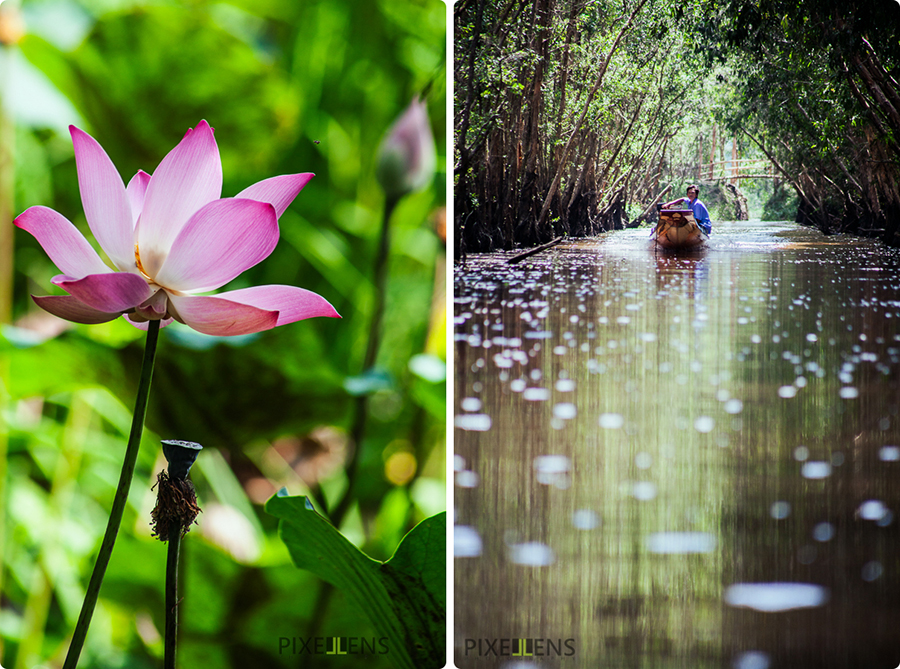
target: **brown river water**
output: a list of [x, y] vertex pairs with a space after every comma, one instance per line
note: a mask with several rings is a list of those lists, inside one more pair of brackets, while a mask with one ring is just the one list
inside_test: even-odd
[[455, 272], [454, 532], [455, 664], [464, 669], [555, 667], [574, 668], [893, 669], [900, 664], [900, 253], [871, 241], [828, 236], [787, 223], [734, 222], [717, 225], [708, 248], [697, 256], [675, 256], [652, 251], [645, 230], [616, 231], [591, 240], [575, 240], [510, 266], [507, 253], [472, 256]]

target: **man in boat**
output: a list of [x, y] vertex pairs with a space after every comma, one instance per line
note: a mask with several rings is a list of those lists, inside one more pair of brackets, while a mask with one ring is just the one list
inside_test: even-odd
[[689, 204], [686, 206], [692, 210], [693, 216], [701, 230], [707, 235], [711, 234], [711, 220], [706, 206], [698, 199], [699, 193], [699, 188], [696, 184], [692, 184], [687, 187], [687, 197], [679, 198], [661, 205], [663, 209], [671, 208], [675, 205], [680, 205], [685, 202]]

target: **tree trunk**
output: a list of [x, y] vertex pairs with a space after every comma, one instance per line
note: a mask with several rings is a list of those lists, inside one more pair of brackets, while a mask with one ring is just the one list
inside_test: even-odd
[[533, 228], [535, 235], [545, 219], [552, 200], [556, 193], [561, 179], [563, 165], [567, 159], [574, 138], [581, 127], [587, 114], [591, 101], [602, 83], [610, 62], [624, 36], [632, 26], [635, 18], [648, 0], [640, 0], [617, 35], [609, 51], [603, 61], [596, 81], [591, 90], [573, 130], [568, 139], [562, 154], [562, 162], [557, 169], [538, 216], [534, 223]]

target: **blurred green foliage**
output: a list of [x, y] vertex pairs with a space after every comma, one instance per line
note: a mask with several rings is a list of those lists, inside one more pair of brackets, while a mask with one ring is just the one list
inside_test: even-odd
[[[270, 283], [296, 284], [324, 295], [344, 318], [307, 320], [248, 337], [217, 339], [174, 325], [162, 330], [145, 436], [128, 507], [80, 667], [155, 667], [161, 662], [165, 547], [150, 537], [151, 481], [162, 466], [159, 438], [185, 439], [205, 445], [192, 474], [204, 512], [182, 546], [181, 666], [232, 667], [359, 666], [360, 656], [299, 656], [279, 652], [280, 637], [377, 635], [367, 618], [337, 590], [329, 599], [316, 575], [295, 568], [263, 503], [280, 487], [312, 497], [327, 510], [344, 496], [348, 483], [342, 463], [354, 457], [359, 465], [354, 503], [340, 530], [374, 559], [387, 560], [413, 525], [445, 507], [444, 470], [444, 245], [440, 234], [445, 200], [445, 5], [438, 0], [254, 0], [167, 2], [124, 0], [22, 0], [25, 35], [16, 45], [0, 46], [0, 95], [14, 123], [0, 138], [14, 156], [13, 202], [0, 201], [15, 216], [31, 205], [48, 205], [71, 219], [88, 238], [67, 124], [73, 123], [98, 139], [126, 181], [140, 168], [150, 172], [190, 127], [205, 119], [214, 127], [222, 158], [225, 198], [270, 175], [311, 171], [317, 175], [280, 219], [281, 239], [273, 254], [224, 289]], [[49, 280], [58, 272], [31, 236], [17, 230], [12, 264], [0, 258], [0, 272], [12, 283], [12, 324], [4, 325], [0, 339], [0, 589], [0, 664], [7, 668], [61, 665], [113, 495], [130, 420], [144, 335], [120, 319], [105, 325], [67, 327], [36, 308], [28, 295], [58, 293]], [[382, 135], [415, 95], [424, 93], [437, 146], [438, 171], [429, 187], [402, 200], [394, 211], [383, 333], [375, 370], [362, 370], [374, 302], [372, 272], [385, 198], [375, 179], [375, 158]], [[367, 432], [361, 444], [347, 443], [358, 401], [347, 389], [369, 393]], [[366, 658], [367, 667], [390, 667], [389, 654]]]

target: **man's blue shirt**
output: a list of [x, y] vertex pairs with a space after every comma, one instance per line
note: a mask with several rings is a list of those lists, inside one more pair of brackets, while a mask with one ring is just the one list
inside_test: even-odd
[[709, 213], [706, 207], [699, 199], [695, 199], [692, 205], [688, 197], [681, 200], [688, 203], [688, 207], [692, 210], [693, 215], [698, 224], [707, 235], [711, 234], [711, 221]]

